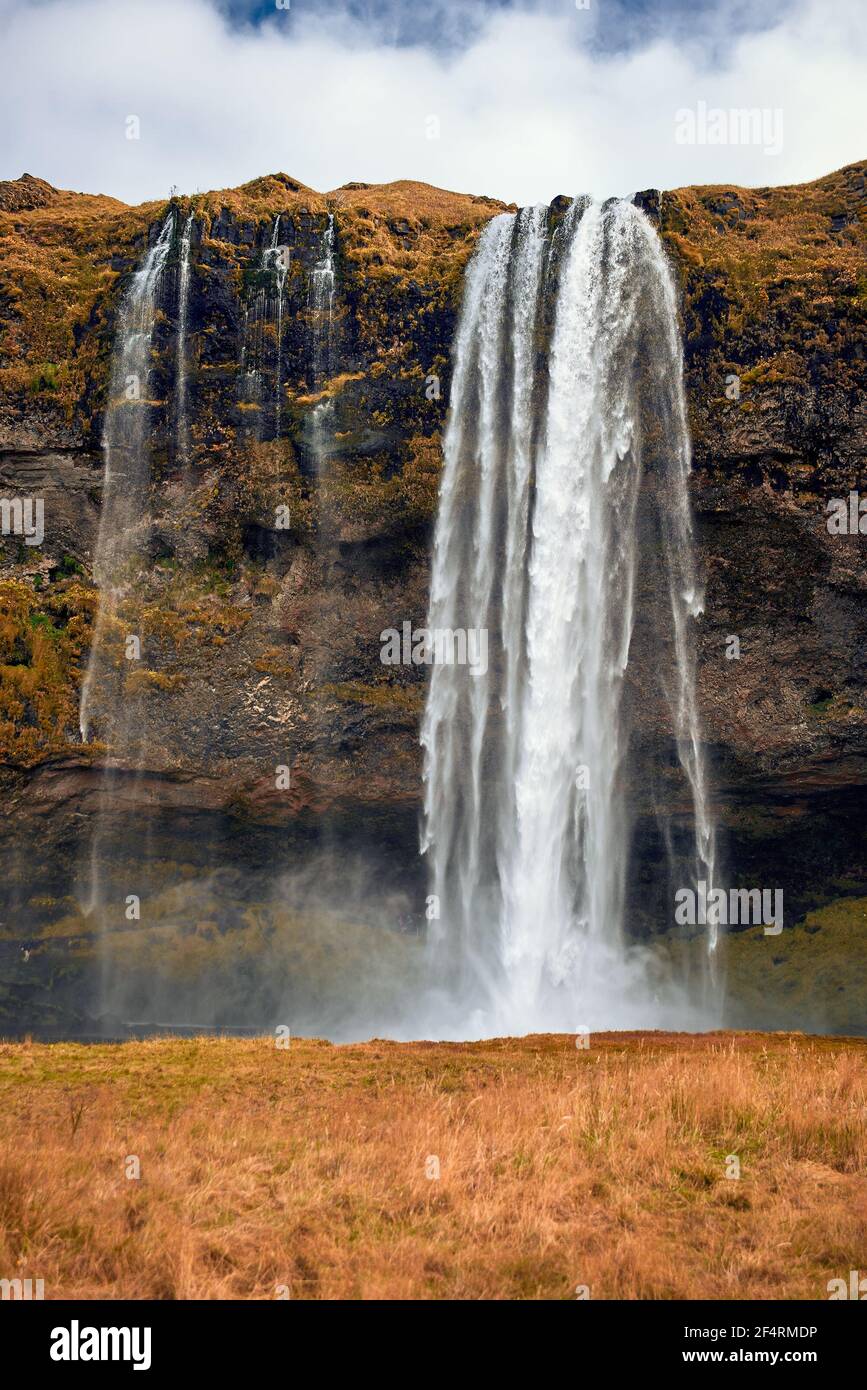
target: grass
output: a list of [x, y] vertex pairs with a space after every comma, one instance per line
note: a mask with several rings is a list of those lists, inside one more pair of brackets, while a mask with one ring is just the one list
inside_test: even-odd
[[[698, 467], [713, 468], [720, 449], [720, 423], [724, 433], [736, 413], [746, 414], [809, 389], [823, 399], [827, 391], [857, 392], [867, 333], [863, 288], [867, 222], [866, 165], [861, 161], [805, 185], [754, 189], [718, 186], [684, 188], [662, 193], [660, 230], [681, 282], [690, 419]], [[787, 470], [788, 485], [795, 493], [828, 495], [815, 476], [817, 469], [795, 465]], [[728, 372], [737, 372], [742, 390], [737, 405], [726, 399], [722, 386]]]
[[[600, 1035], [583, 1051], [568, 1037], [549, 1036], [465, 1044], [372, 1042], [340, 1047], [316, 1041], [168, 1039], [112, 1046], [0, 1045], [0, 1276], [43, 1277], [48, 1298], [574, 1298], [580, 1284], [595, 1298], [827, 1298], [827, 1281], [864, 1267], [867, 1250], [867, 1138], [864, 1120], [866, 1043], [777, 1034]], [[732, 1153], [741, 1160], [740, 1180], [724, 1176]], [[140, 1159], [140, 1179], [126, 1177], [131, 1154]]]
[[[40, 180], [0, 181], [0, 315], [8, 346], [0, 372], [0, 388], [21, 411], [35, 400], [58, 426], [91, 430], [94, 410], [106, 388], [113, 321], [122, 273], [141, 258], [149, 227], [166, 216], [168, 202], [150, 202], [131, 208], [111, 198], [59, 190]], [[462, 272], [482, 225], [505, 206], [495, 200], [456, 193], [408, 181], [319, 193], [281, 173], [255, 179], [236, 189], [217, 190], [172, 200], [180, 220], [193, 210], [202, 224], [206, 250], [225, 259], [224, 269], [239, 290], [248, 251], [239, 254], [213, 230], [226, 213], [257, 234], [279, 214], [304, 219], [323, 227], [330, 209], [337, 219], [344, 277], [360, 299], [363, 341], [374, 347], [395, 337], [386, 300], [397, 288], [420, 282], [436, 304], [456, 294]], [[198, 265], [197, 274], [211, 274], [208, 265]]]

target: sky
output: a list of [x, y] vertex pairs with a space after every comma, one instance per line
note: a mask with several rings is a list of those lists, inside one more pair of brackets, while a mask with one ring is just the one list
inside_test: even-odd
[[[867, 156], [867, 3], [863, 0], [460, 0], [0, 0], [0, 178], [30, 173], [60, 186], [135, 202], [231, 186], [280, 170], [323, 192], [352, 180], [379, 182], [407, 178], [523, 204], [581, 192], [604, 196], [697, 183], [735, 183], [758, 186], [806, 181]], [[756, 111], [747, 121], [732, 112]]]

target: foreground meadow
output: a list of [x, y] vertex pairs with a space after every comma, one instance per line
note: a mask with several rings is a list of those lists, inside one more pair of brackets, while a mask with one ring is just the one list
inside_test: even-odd
[[573, 1037], [545, 1036], [467, 1044], [387, 1043], [339, 1046], [308, 1040], [167, 1039], [102, 1046], [0, 1044], [0, 1278], [42, 1278], [47, 1298], [576, 1298], [586, 1289], [592, 1298], [827, 1298], [827, 1280], [867, 1270], [867, 1041], [774, 1034], [608, 1034], [579, 1049]]

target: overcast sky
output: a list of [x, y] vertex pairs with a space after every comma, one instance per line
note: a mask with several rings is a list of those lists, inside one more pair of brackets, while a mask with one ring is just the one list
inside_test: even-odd
[[[811, 179], [867, 155], [867, 0], [716, 0], [588, 0], [483, 0], [291, 0], [290, 7], [240, 0], [0, 0], [2, 178], [31, 172], [61, 187], [108, 193], [130, 202], [234, 185], [280, 169], [323, 192], [350, 180], [378, 182], [407, 177], [524, 204], [582, 190], [599, 196], [692, 183], [777, 184]], [[678, 111], [699, 111], [762, 108], [774, 137], [755, 144], [702, 144], [699, 115], [693, 143], [678, 143]], [[131, 116], [140, 123], [140, 139], [127, 139]]]

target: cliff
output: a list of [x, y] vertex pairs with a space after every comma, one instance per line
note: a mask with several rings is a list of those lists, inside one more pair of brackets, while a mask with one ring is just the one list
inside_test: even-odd
[[[297, 843], [350, 843], [391, 863], [414, 859], [420, 794], [419, 722], [425, 670], [381, 665], [380, 631], [424, 619], [452, 341], [465, 266], [484, 224], [504, 205], [411, 182], [316, 192], [279, 173], [233, 189], [129, 208], [109, 198], [60, 191], [28, 175], [0, 187], [0, 495], [44, 497], [46, 536], [39, 548], [4, 535], [0, 587], [0, 747], [9, 889], [30, 930], [75, 914], [74, 868], [100, 795], [103, 743], [81, 744], [77, 701], [95, 607], [91, 574], [102, 490], [101, 438], [117, 309], [127, 281], [172, 207], [177, 216], [154, 337], [151, 387], [155, 513], [143, 660], [128, 693], [157, 734], [128, 790], [147, 819], [158, 808], [166, 860], [204, 868], [217, 843], [253, 867]], [[865, 574], [861, 537], [828, 534], [825, 504], [867, 485], [864, 462], [867, 323], [867, 165], [853, 165], [807, 186], [774, 189], [692, 188], [637, 196], [662, 235], [681, 287], [686, 378], [694, 453], [693, 499], [707, 600], [699, 634], [699, 693], [729, 860], [743, 883], [783, 883], [798, 916], [863, 886]], [[648, 772], [668, 740], [663, 709], [643, 699], [643, 673], [655, 655], [639, 645], [629, 672], [639, 734], [632, 773], [648, 813], [635, 835], [654, 854]], [[188, 451], [178, 449], [176, 359], [182, 227], [193, 213], [188, 304]], [[336, 282], [325, 371], [311, 286], [330, 213], [335, 231]], [[290, 247], [280, 317], [263, 259], [279, 215], [279, 242]], [[274, 791], [274, 766], [292, 765], [290, 796]]]

